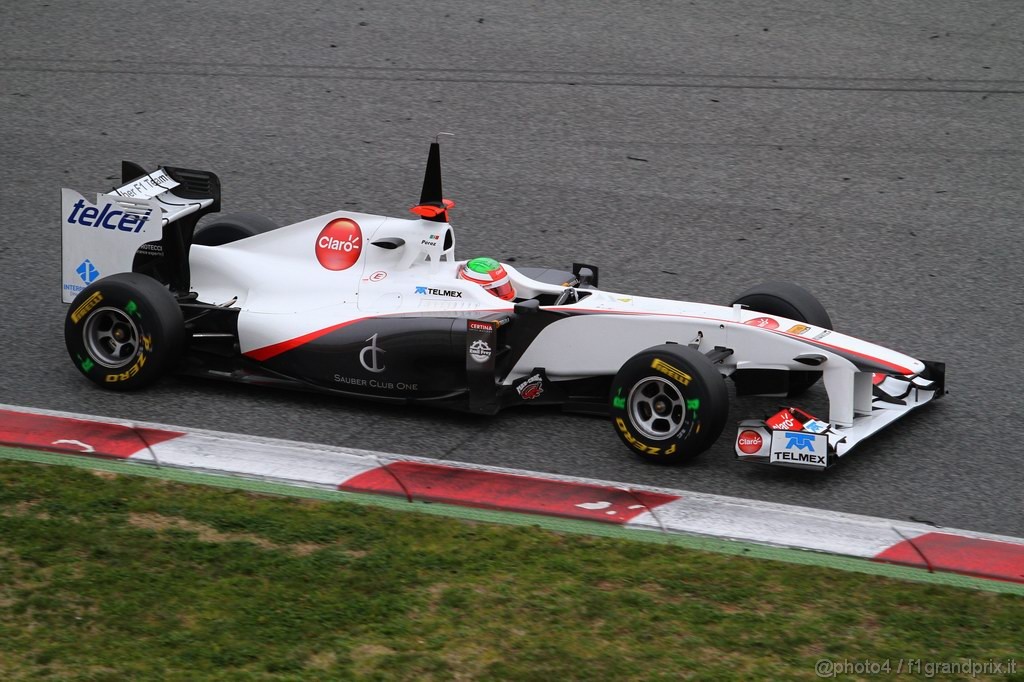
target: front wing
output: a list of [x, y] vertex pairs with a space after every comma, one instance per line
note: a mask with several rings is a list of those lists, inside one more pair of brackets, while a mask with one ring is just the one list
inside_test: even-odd
[[943, 364], [925, 361], [926, 371], [915, 377], [874, 375], [873, 396], [870, 413], [855, 415], [852, 425], [844, 426], [819, 420], [799, 408], [789, 407], [764, 420], [745, 420], [740, 422], [735, 442], [735, 452], [738, 460], [800, 469], [823, 470], [834, 465], [860, 443], [912, 411], [940, 397], [945, 394], [945, 369]]

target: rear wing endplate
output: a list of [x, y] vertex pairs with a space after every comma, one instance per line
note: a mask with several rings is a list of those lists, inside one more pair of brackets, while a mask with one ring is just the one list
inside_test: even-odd
[[122, 162], [122, 185], [104, 194], [96, 194], [95, 204], [74, 190], [62, 188], [62, 300], [70, 303], [80, 291], [97, 279], [120, 272], [143, 272], [168, 285], [179, 294], [187, 293], [189, 288], [188, 255], [196, 223], [201, 216], [220, 209], [220, 182], [216, 175], [210, 172], [162, 166], [149, 174], [132, 162]]

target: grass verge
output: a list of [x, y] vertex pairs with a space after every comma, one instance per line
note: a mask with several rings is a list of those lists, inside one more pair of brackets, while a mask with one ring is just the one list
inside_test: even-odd
[[617, 539], [556, 533], [535, 527], [483, 524], [343, 502], [277, 497], [90, 470], [0, 461], [0, 677], [7, 679], [675, 679], [679, 678], [814, 679], [817, 661], [899, 661], [1007, 661], [1020, 657], [1024, 631], [1024, 597], [991, 593]]

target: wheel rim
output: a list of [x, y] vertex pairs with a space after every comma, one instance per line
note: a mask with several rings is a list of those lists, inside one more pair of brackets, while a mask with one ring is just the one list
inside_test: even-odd
[[653, 439], [662, 440], [675, 436], [685, 424], [685, 401], [677, 387], [667, 380], [657, 377], [651, 377], [638, 382], [632, 389], [628, 398], [629, 413], [633, 424], [643, 435]]
[[110, 307], [103, 307], [95, 311], [86, 322], [83, 334], [86, 348], [90, 356], [99, 364], [108, 368], [119, 368], [128, 364], [135, 358], [139, 349], [139, 331], [134, 321], [124, 311]]

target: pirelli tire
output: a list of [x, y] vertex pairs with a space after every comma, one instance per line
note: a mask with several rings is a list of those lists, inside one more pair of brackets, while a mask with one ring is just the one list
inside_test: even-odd
[[277, 229], [278, 225], [268, 218], [259, 214], [247, 212], [241, 212], [219, 216], [214, 220], [197, 228], [193, 237], [193, 243], [208, 246], [219, 246]]
[[[832, 330], [833, 326], [830, 316], [823, 304], [810, 292], [796, 284], [782, 281], [771, 281], [757, 285], [746, 290], [733, 301], [732, 305], [741, 304], [753, 311], [787, 318], [807, 323], [814, 326]], [[801, 395], [821, 378], [821, 372], [811, 371], [789, 371], [787, 396], [794, 397]], [[738, 376], [743, 370], [734, 374], [734, 379], [741, 380]]]
[[610, 415], [615, 432], [625, 445], [642, 458], [655, 463], [674, 464], [689, 460], [709, 448], [719, 437], [728, 419], [729, 399], [724, 379], [712, 362], [695, 348], [675, 344], [666, 344], [645, 350], [630, 358], [620, 369], [612, 382], [610, 398]]
[[104, 388], [119, 391], [134, 390], [150, 385], [175, 367], [186, 345], [186, 334], [182, 311], [170, 291], [152, 278], [138, 273], [119, 273], [96, 281], [78, 294], [69, 309], [65, 321], [65, 343], [72, 361], [85, 377]]

